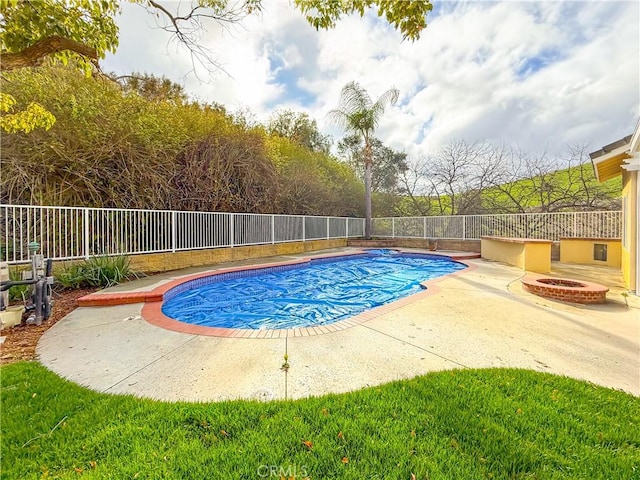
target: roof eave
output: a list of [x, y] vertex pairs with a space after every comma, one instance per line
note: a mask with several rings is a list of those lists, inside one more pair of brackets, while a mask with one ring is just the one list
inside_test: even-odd
[[594, 171], [598, 182], [603, 182], [622, 174], [622, 170], [621, 166], [625, 159], [630, 158], [630, 148], [631, 142], [637, 130], [634, 134], [626, 136], [601, 148], [601, 149], [589, 154]]

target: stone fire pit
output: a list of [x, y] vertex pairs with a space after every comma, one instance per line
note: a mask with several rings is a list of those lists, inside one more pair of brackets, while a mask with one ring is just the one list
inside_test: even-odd
[[606, 294], [609, 289], [602, 285], [585, 281], [562, 278], [547, 277], [529, 274], [521, 280], [524, 290], [539, 296], [572, 303], [587, 304], [601, 304], [606, 303]]

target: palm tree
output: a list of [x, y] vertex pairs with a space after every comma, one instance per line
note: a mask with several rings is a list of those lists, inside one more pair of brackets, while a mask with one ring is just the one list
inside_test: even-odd
[[371, 239], [371, 220], [372, 216], [371, 201], [371, 175], [373, 160], [371, 142], [374, 132], [385, 109], [388, 104], [393, 105], [398, 101], [399, 91], [394, 87], [386, 91], [374, 102], [364, 88], [356, 82], [352, 81], [343, 87], [340, 97], [339, 108], [330, 111], [327, 116], [330, 121], [348, 131], [361, 135], [364, 141], [365, 191], [365, 239]]

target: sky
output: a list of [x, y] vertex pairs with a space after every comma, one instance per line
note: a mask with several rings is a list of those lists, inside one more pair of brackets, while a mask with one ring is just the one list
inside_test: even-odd
[[[501, 1], [435, 2], [419, 41], [403, 41], [401, 35], [372, 12], [343, 18], [331, 31], [316, 31], [287, 0], [264, 0], [263, 11], [244, 20], [242, 25], [224, 28], [209, 24], [199, 42], [211, 51], [221, 70], [212, 73], [193, 63], [190, 54], [158, 26], [158, 20], [139, 5], [124, 4], [119, 18], [120, 40], [118, 50], [101, 61], [103, 70], [123, 75], [136, 71], [167, 77], [183, 86], [192, 99], [223, 104], [229, 111], [248, 110], [263, 124], [280, 108], [309, 113], [324, 134], [331, 135], [336, 143], [345, 133], [329, 123], [326, 114], [337, 107], [342, 86], [353, 80], [361, 84], [374, 100], [392, 86], [400, 89], [399, 103], [387, 109], [375, 134], [386, 145], [414, 156], [434, 153], [451, 141], [508, 143], [529, 152], [562, 155], [569, 145], [584, 144], [592, 151], [632, 133], [640, 115], [640, 2], [588, 1]], [[180, 2], [164, 2], [165, 7], [175, 10]]]

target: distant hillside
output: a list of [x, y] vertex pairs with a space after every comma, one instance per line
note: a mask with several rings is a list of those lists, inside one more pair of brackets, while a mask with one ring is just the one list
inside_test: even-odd
[[497, 209], [509, 211], [545, 211], [588, 210], [608, 210], [620, 208], [620, 203], [622, 186], [621, 178], [615, 178], [602, 183], [597, 181], [591, 163], [586, 163], [575, 167], [560, 170], [487, 189], [482, 192], [482, 207], [493, 211]]
[[[554, 171], [508, 183], [497, 185], [481, 190], [469, 190], [462, 193], [456, 193], [453, 197], [449, 194], [413, 197], [409, 195], [397, 197], [393, 209], [393, 215], [405, 216], [418, 215], [485, 214], [542, 212], [614, 210], [621, 208], [621, 194], [622, 186], [620, 178], [615, 178], [602, 183], [598, 182], [590, 162], [573, 167]], [[378, 205], [377, 210], [384, 215], [389, 214], [388, 204], [386, 210], [383, 205]]]

